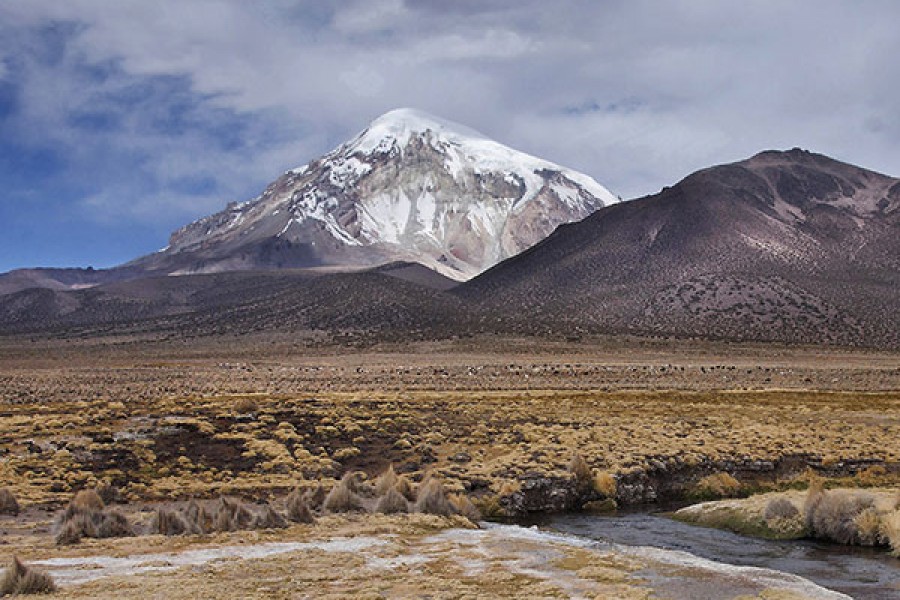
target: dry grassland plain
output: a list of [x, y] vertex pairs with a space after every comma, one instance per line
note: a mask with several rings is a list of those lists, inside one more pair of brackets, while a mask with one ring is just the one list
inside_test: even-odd
[[[8, 339], [0, 341], [0, 485], [12, 490], [24, 510], [18, 518], [5, 517], [2, 526], [9, 551], [40, 560], [73, 552], [54, 550], [50, 533], [52, 515], [79, 490], [107, 483], [118, 489], [121, 501], [136, 515], [156, 503], [229, 495], [278, 506], [290, 489], [332, 485], [348, 471], [362, 471], [371, 479], [391, 465], [415, 484], [429, 476], [439, 478], [449, 491], [469, 496], [489, 517], [515, 513], [541, 503], [524, 492], [536, 481], [568, 482], [574, 455], [587, 463], [591, 497], [625, 502], [670, 497], [706, 497], [803, 486], [810, 469], [846, 486], [897, 486], [900, 467], [900, 356], [887, 353], [686, 342], [603, 339], [580, 341], [484, 338], [400, 345], [375, 343], [355, 348], [304, 344], [271, 335], [198, 342], [154, 340], [48, 340]], [[311, 539], [357, 532], [397, 532], [408, 543], [445, 526], [433, 522], [330, 517], [309, 528]], [[347, 571], [332, 557], [308, 552], [305, 557], [336, 594], [350, 593]], [[289, 566], [284, 558], [269, 558], [262, 569], [274, 596], [300, 593], [317, 585], [294, 573], [294, 586], [276, 583]], [[507, 571], [507, 590], [531, 590], [537, 595], [556, 595], [546, 581]], [[139, 541], [90, 540], [80, 550], [125, 555]], [[284, 539], [284, 533], [251, 533], [202, 542], [207, 545]], [[608, 570], [605, 584], [644, 593], [624, 584], [634, 564]], [[100, 581], [70, 588], [64, 594], [116, 595]], [[737, 476], [737, 489], [710, 489], [709, 477], [725, 472]], [[495, 574], [473, 579], [471, 594], [503, 595], [484, 587], [499, 580]], [[144, 551], [170, 550], [188, 542], [156, 537]], [[224, 566], [206, 587], [236, 585]], [[421, 589], [440, 589], [441, 573], [420, 581]], [[403, 596], [403, 577], [383, 583]], [[459, 580], [456, 563], [444, 574]], [[600, 572], [604, 565], [579, 565]]]

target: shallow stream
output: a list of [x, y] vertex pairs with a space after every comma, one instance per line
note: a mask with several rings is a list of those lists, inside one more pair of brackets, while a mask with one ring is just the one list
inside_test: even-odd
[[[762, 568], [797, 575], [821, 586], [861, 600], [879, 600], [900, 599], [900, 559], [894, 558], [882, 549], [846, 547], [809, 541], [771, 541], [741, 536], [730, 532], [682, 523], [651, 512], [626, 512], [608, 516], [573, 514], [548, 516], [532, 522], [542, 529], [621, 546], [651, 548], [684, 552], [697, 557], [731, 565]], [[672, 595], [683, 596], [675, 588]], [[677, 586], [677, 581], [666, 583]]]

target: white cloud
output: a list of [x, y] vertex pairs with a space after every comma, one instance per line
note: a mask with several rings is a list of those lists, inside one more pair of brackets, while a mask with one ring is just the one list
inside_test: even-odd
[[[127, 178], [110, 180], [116, 190], [94, 205], [112, 213], [119, 202], [132, 218], [153, 219], [153, 211], [138, 207], [165, 204], [166, 186], [186, 172], [216, 177], [225, 196], [178, 197], [177, 205], [196, 203], [193, 213], [230, 199], [327, 150], [365, 126], [366, 121], [396, 106], [415, 106], [474, 127], [503, 142], [588, 173], [625, 196], [650, 193], [708, 164], [739, 159], [762, 149], [798, 145], [895, 174], [900, 163], [899, 37], [900, 4], [889, 2], [762, 1], [737, 5], [710, 0], [603, 2], [402, 2], [395, 0], [338, 3], [302, 2], [251, 3], [238, 0], [157, 1], [7, 0], [0, 10], [5, 27], [21, 30], [54, 21], [77, 21], [84, 28], [69, 42], [67, 61], [54, 67], [33, 63], [25, 92], [27, 123], [76, 153], [97, 151], [83, 146], [67, 120], [73, 105], [90, 105], [93, 93], [75, 73], [79, 64], [116, 63], [125, 77], [182, 76], [207, 109], [261, 123], [248, 129], [240, 148], [204, 147], [208, 134], [197, 130], [174, 136], [142, 130], [140, 116], [104, 136], [102, 143], [144, 155], [142, 167], [164, 188], [137, 200], [129, 195]], [[292, 135], [270, 137], [271, 126]]]
[[345, 35], [362, 35], [371, 34], [391, 29], [395, 24], [409, 16], [409, 12], [402, 0], [357, 0], [337, 12], [332, 24], [336, 32]]

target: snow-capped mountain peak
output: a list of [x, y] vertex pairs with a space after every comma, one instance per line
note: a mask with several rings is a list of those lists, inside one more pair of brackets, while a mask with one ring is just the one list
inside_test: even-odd
[[388, 112], [372, 121], [367, 128], [347, 144], [347, 147], [359, 152], [368, 153], [376, 152], [386, 146], [404, 147], [412, 136], [429, 132], [438, 137], [459, 143], [465, 140], [487, 140], [486, 136], [477, 131], [466, 126], [436, 117], [419, 110], [408, 108], [400, 108]]
[[319, 159], [287, 172], [255, 199], [200, 220], [174, 233], [164, 254], [192, 257], [184, 272], [267, 266], [306, 266], [331, 265], [364, 266], [399, 260], [418, 262], [456, 279], [465, 280], [540, 241], [561, 223], [580, 220], [598, 208], [618, 200], [609, 191], [589, 177], [499, 144], [474, 130], [412, 109], [397, 109], [380, 116], [358, 135]]

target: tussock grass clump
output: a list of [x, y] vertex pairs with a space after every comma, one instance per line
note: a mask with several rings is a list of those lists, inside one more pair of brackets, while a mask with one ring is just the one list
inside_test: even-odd
[[286, 519], [268, 503], [264, 503], [259, 510], [255, 510], [239, 500], [221, 496], [210, 509], [193, 499], [181, 510], [162, 507], [155, 512], [148, 527], [148, 532], [166, 535], [188, 535], [256, 529], [275, 529], [288, 527]]
[[383, 496], [393, 489], [397, 483], [398, 477], [395, 472], [392, 464], [390, 464], [386, 470], [376, 479], [375, 486], [375, 494], [378, 496]]
[[367, 475], [361, 471], [353, 471], [345, 474], [342, 480], [347, 486], [350, 491], [359, 496], [366, 498], [372, 498], [376, 496], [376, 488], [367, 479]]
[[154, 512], [148, 527], [148, 532], [152, 534], [159, 534], [169, 536], [199, 534], [204, 532], [197, 521], [192, 519], [182, 511], [161, 507]]
[[83, 537], [96, 538], [126, 537], [134, 535], [134, 531], [125, 514], [116, 507], [105, 507], [102, 500], [94, 490], [82, 490], [75, 495], [66, 508], [58, 517], [54, 528], [56, 532], [56, 544], [65, 545], [78, 543]]
[[105, 505], [113, 504], [120, 501], [121, 497], [120, 490], [115, 486], [105, 483], [97, 486], [95, 490], [97, 494]]
[[405, 499], [411, 502], [415, 500], [416, 494], [414, 487], [408, 478], [404, 475], [399, 475], [395, 484], [394, 487]]
[[235, 412], [240, 415], [255, 413], [259, 411], [259, 406], [252, 398], [240, 398], [235, 402], [233, 407]]
[[476, 499], [473, 503], [479, 511], [483, 517], [488, 519], [504, 517], [508, 514], [500, 502], [500, 497], [497, 495], [486, 495]]
[[269, 504], [265, 503], [262, 509], [262, 512], [256, 515], [251, 526], [255, 529], [282, 529], [288, 526], [287, 520]]
[[297, 523], [315, 523], [315, 518], [308, 504], [304, 494], [297, 488], [286, 497], [286, 511], [288, 520]]
[[862, 539], [856, 521], [857, 517], [862, 513], [870, 509], [874, 513], [874, 499], [870, 494], [851, 492], [840, 490], [829, 492], [822, 492], [815, 502], [810, 503], [808, 497], [809, 511], [805, 515], [809, 533], [814, 537], [828, 540], [843, 544], [862, 544]]
[[434, 478], [429, 477], [422, 485], [418, 492], [415, 507], [416, 512], [445, 516], [451, 516], [457, 513], [456, 508], [450, 503], [445, 490], [441, 482]]
[[575, 454], [568, 465], [568, 471], [573, 475], [579, 484], [586, 484], [591, 482], [593, 477], [592, 471], [590, 467], [582, 456]]
[[304, 492], [303, 497], [306, 503], [311, 510], [316, 510], [321, 508], [328, 493], [328, 491], [320, 482], [314, 489]]
[[595, 475], [593, 481], [593, 486], [596, 491], [607, 498], [615, 498], [617, 491], [617, 482], [613, 474], [603, 470]]
[[503, 482], [497, 494], [498, 497], [505, 497], [510, 496], [517, 493], [521, 490], [521, 483], [517, 480], [508, 480]]
[[35, 594], [45, 594], [54, 592], [57, 588], [52, 578], [47, 574], [25, 565], [18, 558], [14, 556], [5, 570], [0, 582], [0, 596]]
[[449, 499], [457, 513], [475, 523], [482, 518], [481, 512], [478, 509], [469, 499], [465, 494], [450, 494]]
[[799, 509], [789, 500], [783, 497], [776, 497], [768, 502], [764, 510], [764, 520], [771, 521], [778, 519], [792, 519], [798, 516], [800, 513]]
[[66, 545], [78, 543], [82, 538], [108, 538], [133, 536], [134, 532], [126, 516], [119, 509], [113, 508], [98, 511], [76, 512], [69, 514], [63, 513], [62, 518], [58, 520], [56, 527], [56, 545]]
[[702, 498], [717, 498], [732, 497], [738, 494], [742, 488], [741, 484], [737, 479], [727, 472], [719, 472], [701, 478], [697, 483], [694, 490], [695, 495]]
[[212, 523], [212, 516], [205, 506], [193, 499], [191, 499], [181, 512], [187, 521], [193, 524], [198, 533], [206, 533], [211, 529]]
[[375, 508], [375, 512], [385, 514], [390, 514], [405, 513], [409, 512], [409, 507], [407, 499], [395, 488], [390, 488], [378, 501]]
[[84, 536], [82, 523], [78, 523], [73, 520], [69, 520], [58, 524], [55, 528], [55, 543], [60, 546], [78, 544]]
[[119, 509], [114, 508], [106, 508], [102, 513], [103, 516], [98, 527], [98, 533], [97, 537], [101, 538], [118, 537], [134, 536], [134, 531], [128, 520], [127, 516]]
[[19, 515], [20, 507], [18, 502], [11, 490], [7, 487], [0, 488], [0, 514], [5, 515]]
[[882, 516], [881, 523], [881, 529], [880, 534], [882, 539], [891, 546], [892, 554], [900, 558], [900, 510], [894, 510], [894, 511]]
[[223, 496], [218, 499], [213, 509], [211, 517], [213, 530], [222, 532], [243, 530], [250, 529], [254, 521], [254, 515], [241, 501]]
[[326, 496], [323, 502], [323, 507], [326, 511], [334, 513], [358, 511], [364, 508], [362, 500], [352, 489], [352, 474], [348, 474], [337, 483]]
[[777, 536], [796, 537], [802, 536], [804, 531], [804, 518], [800, 511], [791, 501], [784, 497], [777, 497], [772, 499], [767, 503], [763, 513], [763, 517], [765, 522], [765, 526]]
[[853, 524], [855, 526], [859, 543], [863, 546], [875, 546], [882, 543], [881, 526], [881, 519], [878, 512], [873, 508], [866, 508], [854, 517]]
[[813, 528], [812, 518], [825, 495], [823, 479], [817, 478], [811, 478], [804, 501], [803, 512], [806, 529], [811, 532]]
[[76, 493], [69, 504], [69, 508], [83, 512], [98, 511], [102, 510], [107, 505], [96, 491], [92, 489], [85, 489]]

